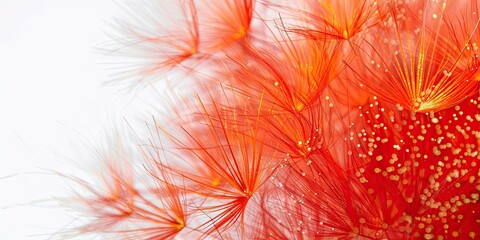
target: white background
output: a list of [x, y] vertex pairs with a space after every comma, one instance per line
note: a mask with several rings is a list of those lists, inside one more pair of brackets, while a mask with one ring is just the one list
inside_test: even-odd
[[104, 130], [112, 122], [122, 122], [123, 117], [132, 118], [134, 110], [141, 111], [141, 103], [136, 105], [134, 97], [125, 97], [118, 89], [101, 86], [109, 78], [102, 64], [102, 56], [94, 48], [108, 39], [103, 31], [108, 30], [114, 4], [109, 0], [0, 0], [0, 240], [48, 239], [50, 234], [69, 224], [66, 211], [56, 205], [54, 201], [44, 201], [54, 196], [61, 195], [62, 190], [52, 177], [41, 173], [46, 169], [56, 169], [69, 168], [68, 160], [75, 157], [68, 154], [78, 139], [92, 138], [92, 142], [105, 137]]

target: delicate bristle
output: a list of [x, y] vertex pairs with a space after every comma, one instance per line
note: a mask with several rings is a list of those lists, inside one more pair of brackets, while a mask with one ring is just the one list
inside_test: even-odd
[[[467, 57], [469, 47], [465, 44], [471, 36], [464, 36], [464, 40], [460, 42], [449, 35], [444, 35], [448, 27], [445, 23], [444, 8], [444, 1], [427, 2], [422, 8], [408, 9], [404, 8], [398, 9], [395, 5], [385, 15], [382, 20], [385, 24], [378, 33], [363, 38], [363, 42], [359, 46], [356, 62], [351, 64], [350, 67], [360, 79], [356, 81], [363, 85], [376, 95], [381, 98], [410, 110], [418, 112], [436, 111], [450, 107], [461, 102], [474, 93], [474, 88], [477, 83], [473, 78], [478, 69], [478, 55]], [[416, 12], [411, 11], [421, 12], [420, 16], [414, 17]], [[361, 72], [368, 72], [368, 76], [363, 76]]]

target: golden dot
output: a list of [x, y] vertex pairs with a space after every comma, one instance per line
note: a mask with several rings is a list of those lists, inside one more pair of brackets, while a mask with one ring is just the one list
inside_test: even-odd
[[428, 240], [430, 239], [434, 239], [434, 234], [424, 234], [424, 238]]

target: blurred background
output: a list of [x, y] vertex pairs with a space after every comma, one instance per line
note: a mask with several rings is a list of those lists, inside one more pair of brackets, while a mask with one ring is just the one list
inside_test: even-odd
[[109, 0], [0, 0], [0, 197], [0, 240], [43, 239], [54, 239], [59, 237], [54, 233], [69, 226], [71, 219], [68, 211], [60, 206], [54, 198], [68, 193], [69, 189], [62, 185], [58, 177], [48, 173], [50, 169], [63, 172], [76, 172], [70, 161], [82, 162], [75, 155], [75, 144], [81, 142], [97, 142], [105, 137], [105, 130], [111, 127], [111, 123], [134, 118], [144, 105], [143, 101], [131, 96], [126, 96], [114, 87], [104, 87], [103, 83], [109, 79], [105, 69], [103, 56], [95, 48], [109, 39], [104, 32], [109, 26], [115, 4]]

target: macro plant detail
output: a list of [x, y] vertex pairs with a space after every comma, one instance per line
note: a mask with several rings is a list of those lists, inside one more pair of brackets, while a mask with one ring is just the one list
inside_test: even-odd
[[122, 144], [112, 144], [101, 153], [97, 163], [103, 167], [97, 184], [72, 176], [62, 176], [77, 184], [72, 198], [66, 199], [67, 206], [83, 213], [80, 227], [65, 230], [67, 236], [107, 236], [120, 239], [472, 239], [480, 237], [480, 60], [478, 54], [480, 16], [478, 0], [361, 0], [309, 0], [287, 1], [255, 0], [157, 0], [131, 2], [122, 6], [123, 14], [116, 19], [112, 43], [105, 46], [109, 55], [117, 59], [111, 84], [127, 84], [129, 89], [139, 86], [143, 88], [165, 81], [186, 81], [189, 89], [170, 89], [181, 93], [178, 99], [164, 99], [152, 104], [165, 107], [169, 113], [147, 118], [147, 136], [137, 136], [137, 155], [126, 154]]

